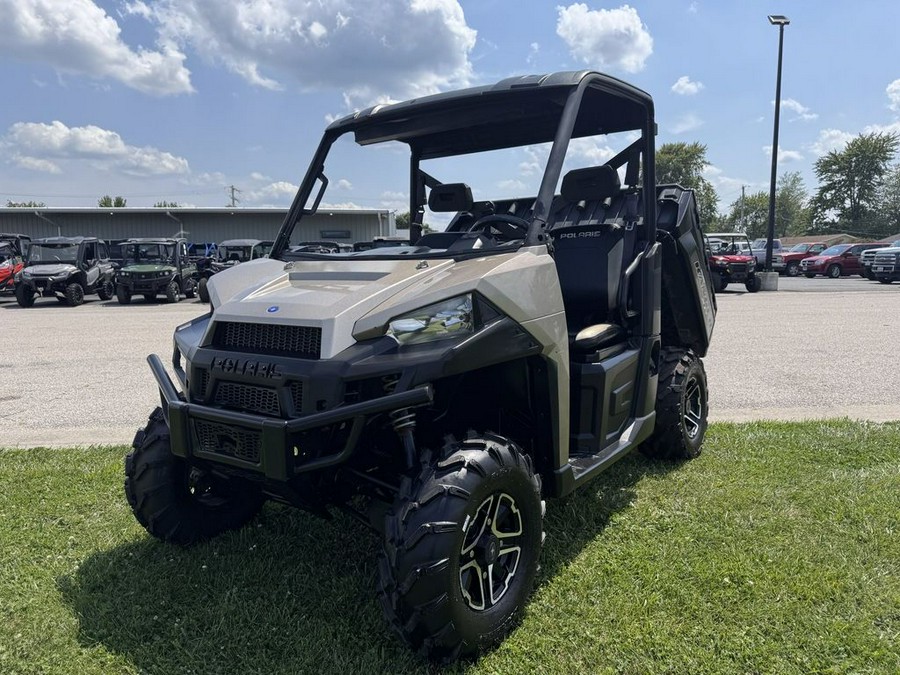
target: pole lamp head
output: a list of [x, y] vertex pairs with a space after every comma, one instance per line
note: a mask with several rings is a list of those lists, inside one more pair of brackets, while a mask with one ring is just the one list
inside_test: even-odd
[[786, 16], [782, 15], [768, 15], [769, 22], [773, 25], [777, 25], [782, 26], [790, 24], [790, 20]]

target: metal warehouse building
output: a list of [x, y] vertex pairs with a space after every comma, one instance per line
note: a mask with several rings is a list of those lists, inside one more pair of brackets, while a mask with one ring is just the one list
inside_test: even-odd
[[[104, 239], [122, 239], [132, 237], [166, 237], [183, 236], [191, 242], [218, 242], [229, 239], [252, 239], [269, 240], [274, 238], [287, 213], [287, 209], [217, 208], [8, 208], [0, 208], [0, 231], [26, 234], [33, 238], [53, 236], [94, 236]], [[387, 210], [320, 209], [316, 214], [304, 218], [292, 238], [293, 242], [323, 240], [351, 243], [358, 241], [371, 241], [374, 237], [396, 235], [394, 214]]]

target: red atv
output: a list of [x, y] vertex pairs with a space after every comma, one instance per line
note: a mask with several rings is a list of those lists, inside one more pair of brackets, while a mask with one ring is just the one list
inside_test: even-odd
[[24, 268], [24, 253], [30, 238], [25, 235], [0, 233], [0, 294], [12, 294], [14, 290], [15, 276]]
[[722, 291], [731, 283], [744, 283], [747, 291], [754, 293], [760, 290], [761, 280], [756, 273], [756, 263], [749, 240], [744, 233], [712, 233], [705, 235], [708, 260], [714, 291], [718, 293]]

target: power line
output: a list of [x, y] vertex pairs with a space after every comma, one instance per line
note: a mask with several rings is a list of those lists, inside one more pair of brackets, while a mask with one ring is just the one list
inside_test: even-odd
[[231, 201], [230, 205], [232, 208], [236, 206], [236, 204], [240, 202], [240, 200], [236, 198], [236, 193], [241, 193], [241, 190], [237, 189], [234, 185], [231, 185], [226, 188], [230, 190], [230, 201]]

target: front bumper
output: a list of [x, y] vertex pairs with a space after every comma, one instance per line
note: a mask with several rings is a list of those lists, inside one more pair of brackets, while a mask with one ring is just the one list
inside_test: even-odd
[[37, 296], [48, 297], [54, 297], [58, 294], [64, 294], [66, 289], [68, 279], [56, 279], [48, 277], [35, 277], [31, 277], [22, 279], [21, 283], [32, 290]]
[[116, 284], [125, 288], [132, 294], [153, 293], [159, 293], [163, 292], [171, 281], [171, 277], [141, 279], [132, 277], [126, 278], [117, 277]]
[[[346, 461], [355, 451], [366, 422], [371, 416], [405, 408], [427, 405], [433, 401], [433, 388], [427, 385], [361, 402], [342, 406], [292, 419], [283, 419], [226, 410], [185, 401], [178, 393], [157, 355], [151, 354], [147, 360], [158, 385], [163, 412], [168, 424], [173, 454], [186, 458], [195, 458], [228, 465], [277, 481], [285, 481], [296, 475], [331, 467]], [[335, 453], [309, 459], [305, 458], [301, 449], [303, 433], [328, 427], [341, 427], [342, 447]], [[214, 434], [216, 451], [204, 449], [201, 438]]]

